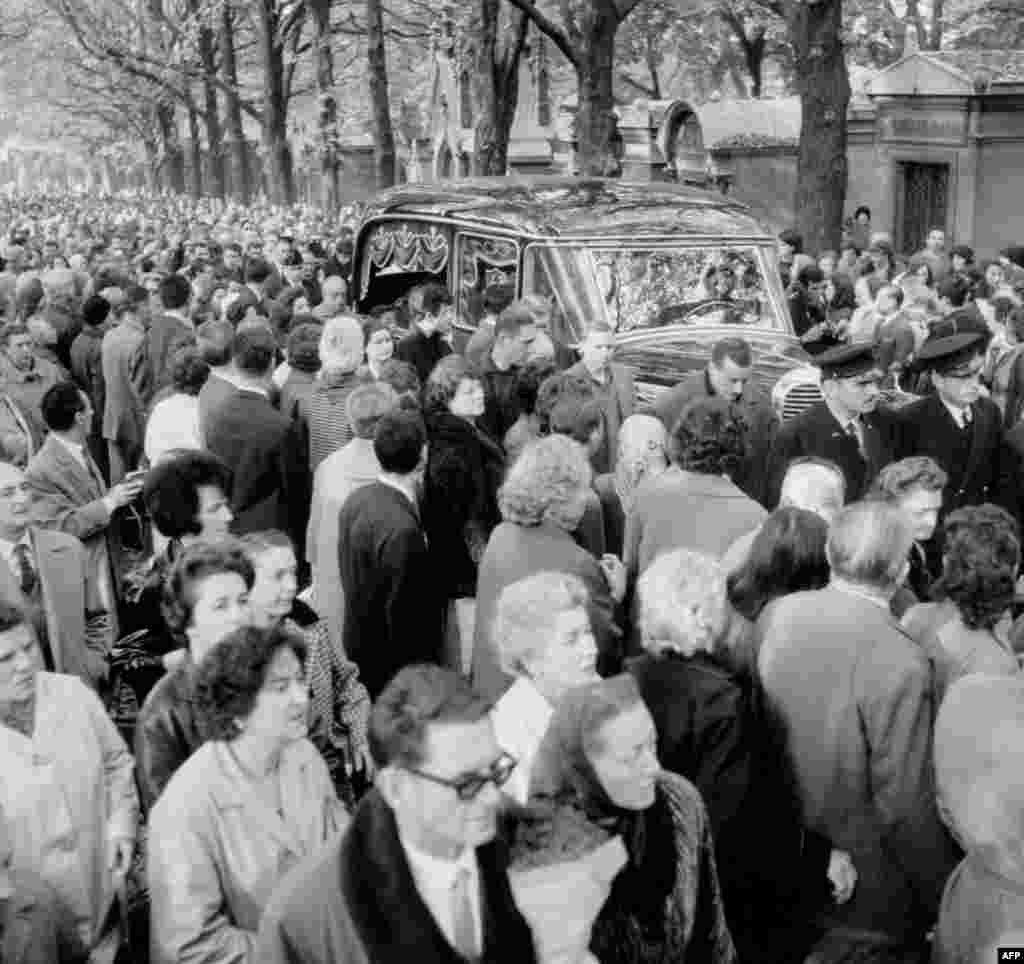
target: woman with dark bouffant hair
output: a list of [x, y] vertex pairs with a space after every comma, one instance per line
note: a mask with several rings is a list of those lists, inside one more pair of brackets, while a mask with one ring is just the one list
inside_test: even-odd
[[[777, 598], [801, 591], [820, 589], [828, 584], [830, 571], [826, 555], [828, 525], [820, 516], [807, 510], [783, 506], [767, 518], [755, 538], [745, 562], [727, 578], [728, 599], [734, 609], [750, 623], [756, 623], [766, 607]], [[734, 652], [733, 657], [738, 667], [756, 673], [757, 652]]]
[[684, 408], [670, 436], [670, 453], [675, 464], [653, 484], [637, 493], [634, 508], [626, 523], [624, 561], [632, 582], [640, 575], [654, 558], [663, 552], [684, 548], [719, 558], [738, 537], [759, 527], [767, 515], [763, 507], [749, 498], [731, 479], [739, 469], [745, 451], [743, 426], [729, 403], [715, 396], [695, 399]]
[[300, 637], [280, 627], [243, 627], [227, 636], [207, 653], [195, 673], [195, 699], [204, 743], [176, 772], [149, 817], [147, 868], [151, 902], [151, 943], [153, 964], [169, 964], [183, 960], [253, 961], [259, 919], [271, 894], [291, 867], [318, 852], [348, 821], [337, 798], [325, 763], [307, 737], [308, 685], [304, 669], [307, 648]]
[[1010, 644], [1011, 621], [1010, 616], [1020, 567], [1021, 551], [1017, 522], [1003, 509], [991, 504], [963, 508], [952, 513], [944, 521], [943, 571], [932, 595], [941, 601], [914, 606], [903, 616], [902, 625], [927, 651], [935, 668], [936, 705], [940, 704], [948, 688], [958, 679], [968, 674], [1013, 675], [1019, 671], [1017, 658]]

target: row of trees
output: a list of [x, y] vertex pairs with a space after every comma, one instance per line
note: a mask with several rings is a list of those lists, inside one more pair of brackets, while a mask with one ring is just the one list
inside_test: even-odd
[[333, 207], [339, 199], [342, 131], [363, 130], [372, 136], [378, 185], [394, 183], [397, 139], [415, 137], [428, 91], [429, 58], [424, 55], [440, 31], [449, 34], [470, 80], [476, 143], [471, 166], [479, 174], [504, 174], [522, 60], [533, 34], [544, 35], [562, 59], [558, 68], [577, 92], [578, 163], [582, 173], [603, 174], [615, 171], [615, 104], [641, 96], [762, 95], [769, 66], [803, 103], [797, 208], [808, 242], [825, 246], [836, 242], [846, 184], [846, 111], [850, 95], [848, 63], [882, 66], [900, 56], [909, 29], [920, 47], [1024, 45], [1017, 0], [364, 0], [8, 0], [17, 7], [7, 19], [5, 86], [34, 123], [95, 153], [126, 142], [143, 146], [153, 175], [172, 190], [247, 198], [253, 190], [246, 134], [258, 128], [266, 188], [277, 203], [294, 200], [296, 159], [312, 160], [320, 175], [323, 205]]

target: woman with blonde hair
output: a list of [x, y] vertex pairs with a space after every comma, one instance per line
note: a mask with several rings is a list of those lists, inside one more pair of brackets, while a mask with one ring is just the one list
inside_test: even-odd
[[501, 592], [508, 586], [536, 573], [550, 571], [564, 572], [579, 578], [589, 593], [588, 611], [599, 652], [599, 668], [603, 673], [613, 671], [619, 660], [619, 630], [615, 622], [615, 607], [625, 593], [625, 580], [621, 564], [597, 560], [575, 542], [572, 535], [581, 520], [590, 489], [591, 469], [583, 446], [566, 436], [554, 435], [529, 443], [509, 471], [498, 497], [503, 522], [493, 530], [478, 568], [477, 609], [472, 662], [473, 683], [485, 697], [496, 698], [507, 688], [508, 680], [501, 667], [500, 651], [494, 636], [495, 608]]
[[658, 754], [663, 766], [695, 783], [708, 809], [729, 925], [742, 960], [777, 961], [801, 960], [813, 943], [812, 913], [827, 891], [826, 873], [833, 883], [837, 901], [849, 898], [855, 878], [848, 856], [831, 848], [830, 842], [802, 825], [797, 799], [790, 790], [785, 764], [751, 678], [732, 669], [730, 636], [739, 628], [726, 596], [726, 577], [720, 565], [708, 555], [679, 549], [657, 557], [638, 580], [639, 626], [645, 655], [630, 662], [630, 668], [654, 720], [658, 736]]

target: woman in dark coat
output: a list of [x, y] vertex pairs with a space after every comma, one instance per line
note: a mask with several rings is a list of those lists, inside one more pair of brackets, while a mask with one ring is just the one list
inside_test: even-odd
[[704, 554], [679, 550], [661, 555], [644, 573], [638, 585], [640, 627], [646, 654], [630, 666], [657, 727], [659, 757], [664, 767], [691, 780], [699, 789], [708, 809], [728, 922], [741, 960], [779, 963], [802, 960], [816, 941], [815, 915], [831, 896], [841, 901], [851, 896], [855, 878], [848, 855], [834, 850], [827, 839], [804, 828], [797, 796], [753, 680], [730, 664], [731, 637], [742, 632], [727, 604], [724, 573], [716, 562]]
[[[428, 434], [428, 457], [424, 480], [423, 521], [430, 553], [445, 601], [472, 600], [476, 595], [478, 565], [493, 529], [501, 522], [497, 499], [506, 463], [501, 446], [474, 423], [484, 410], [484, 389], [475, 372], [461, 356], [453, 355], [442, 359], [431, 373], [424, 389], [424, 417]], [[451, 652], [452, 668], [461, 669], [461, 656]], [[450, 628], [456, 625], [455, 604], [449, 610]]]

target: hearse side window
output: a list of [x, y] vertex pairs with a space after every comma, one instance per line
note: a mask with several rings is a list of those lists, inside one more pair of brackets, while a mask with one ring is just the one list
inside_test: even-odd
[[407, 220], [387, 220], [374, 224], [367, 233], [364, 246], [359, 282], [358, 302], [364, 311], [380, 305], [391, 305], [401, 300], [413, 286], [429, 281], [439, 282], [448, 287], [450, 272], [452, 229], [445, 225]]
[[513, 240], [461, 233], [458, 239], [459, 265], [456, 326], [471, 332], [476, 329], [483, 314], [483, 293], [489, 286], [509, 285], [515, 292], [518, 278], [519, 244]]

